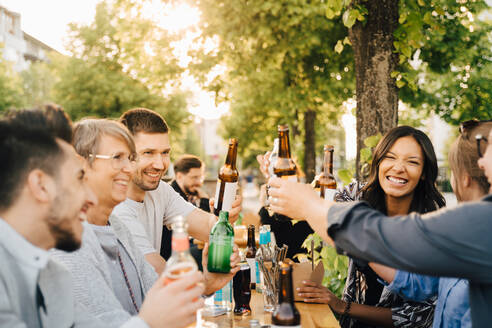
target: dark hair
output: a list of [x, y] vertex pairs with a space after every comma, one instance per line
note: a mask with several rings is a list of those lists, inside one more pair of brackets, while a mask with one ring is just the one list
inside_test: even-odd
[[8, 111], [5, 116], [7, 119], [11, 119], [9, 123], [21, 129], [40, 130], [45, 130], [52, 136], [63, 140], [70, 144], [72, 141], [72, 122], [62, 107], [55, 104], [48, 104], [40, 107], [32, 109], [14, 110]]
[[379, 183], [378, 173], [380, 164], [384, 157], [396, 141], [403, 137], [410, 136], [414, 138], [420, 146], [424, 155], [424, 164], [422, 174], [424, 178], [420, 180], [413, 193], [413, 199], [410, 206], [410, 212], [426, 213], [445, 206], [445, 200], [436, 187], [436, 182], [438, 171], [437, 161], [433, 146], [430, 140], [426, 134], [419, 130], [409, 126], [399, 126], [388, 131], [380, 141], [373, 152], [373, 156], [368, 183], [361, 190], [362, 194], [361, 199], [365, 200], [374, 208], [382, 212], [387, 213], [385, 194]]
[[6, 117], [0, 120], [0, 171], [0, 210], [4, 210], [10, 207], [18, 197], [26, 180], [29, 173], [35, 169], [39, 169], [56, 178], [57, 173], [62, 161], [65, 157], [62, 149], [56, 140], [57, 136], [54, 131], [58, 131], [67, 130], [67, 127], [62, 128], [60, 123], [61, 130], [54, 129], [60, 122], [54, 124], [52, 120], [53, 117], [40, 110], [22, 110], [8, 113]]
[[192, 155], [184, 155], [178, 159], [174, 164], [174, 170], [177, 174], [179, 172], [182, 173], [186, 174], [193, 168], [201, 168], [203, 164], [201, 160], [196, 156]]
[[149, 133], [169, 133], [169, 128], [166, 122], [162, 116], [158, 113], [149, 109], [143, 108], [135, 108], [127, 111], [119, 118], [120, 122], [126, 126], [132, 135], [140, 132]]

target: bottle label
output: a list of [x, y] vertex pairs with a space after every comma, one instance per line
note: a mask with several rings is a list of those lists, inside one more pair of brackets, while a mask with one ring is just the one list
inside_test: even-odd
[[220, 193], [221, 185], [224, 184], [224, 192], [223, 197], [222, 206], [221, 210], [230, 212], [232, 208], [232, 204], [235, 199], [236, 194], [238, 185], [238, 182], [224, 182], [219, 179], [218, 178], [215, 197], [215, 202], [214, 206], [217, 210], [218, 206], [218, 201]]
[[251, 283], [257, 283], [256, 278], [256, 266], [257, 268], [256, 259], [254, 258], [246, 258], [246, 260], [250, 268], [250, 279]]
[[172, 250], [180, 252], [181, 251], [185, 251], [189, 249], [189, 242], [188, 238], [178, 238], [174, 237], [173, 239], [172, 237]]
[[333, 201], [336, 193], [338, 191], [335, 189], [325, 189], [324, 192], [324, 199], [327, 200]]
[[233, 247], [234, 245], [234, 240], [233, 236], [219, 235], [214, 235], [210, 234], [209, 239], [210, 244], [213, 244], [217, 246], [229, 246]]
[[258, 261], [257, 262], [255, 258], [255, 269], [256, 277], [255, 281], [258, 286], [261, 283], [260, 274], [259, 264]]

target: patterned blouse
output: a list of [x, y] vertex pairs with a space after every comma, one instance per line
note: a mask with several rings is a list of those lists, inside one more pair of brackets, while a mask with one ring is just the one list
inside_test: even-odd
[[[421, 302], [408, 301], [393, 293], [385, 288], [382, 281], [372, 269], [367, 265], [369, 263], [350, 258], [349, 263], [347, 278], [342, 298], [345, 301], [350, 301], [354, 303], [362, 304], [381, 307], [391, 308], [394, 327], [404, 327], [421, 328], [432, 327], [436, 298]], [[353, 182], [342, 190], [339, 190], [335, 196], [335, 201], [340, 202], [346, 202], [359, 200], [361, 195], [360, 189], [365, 185], [359, 182]], [[340, 319], [340, 326], [343, 328], [368, 328], [377, 327], [362, 322], [347, 316]]]

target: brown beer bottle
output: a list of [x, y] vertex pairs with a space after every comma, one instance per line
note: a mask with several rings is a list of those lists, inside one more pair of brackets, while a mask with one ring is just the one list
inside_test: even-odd
[[324, 157], [323, 170], [320, 175], [318, 180], [320, 189], [320, 197], [326, 199], [333, 200], [334, 196], [336, 192], [337, 184], [333, 172], [333, 159], [334, 147], [331, 145], [324, 145]]
[[234, 137], [229, 140], [229, 145], [225, 164], [220, 168], [218, 178], [215, 197], [214, 208], [214, 213], [217, 217], [221, 210], [230, 212], [234, 200], [236, 195], [238, 184], [238, 172], [236, 167], [237, 149], [238, 142]]
[[251, 289], [255, 289], [256, 287], [256, 282], [257, 274], [256, 253], [257, 251], [255, 237], [255, 226], [253, 225], [249, 225], [248, 228], [248, 237], [247, 246], [245, 254], [246, 260], [251, 270], [251, 280], [250, 278], [251, 284]]
[[273, 172], [275, 176], [297, 182], [296, 165], [292, 159], [291, 154], [289, 140], [289, 129], [287, 125], [278, 125], [278, 133], [279, 145], [278, 156], [276, 161], [273, 167]]
[[272, 328], [279, 327], [290, 327], [301, 328], [301, 319], [298, 311], [294, 304], [292, 277], [292, 269], [290, 265], [286, 263], [281, 263], [280, 268], [280, 286], [278, 298], [278, 305], [275, 309], [272, 315]]

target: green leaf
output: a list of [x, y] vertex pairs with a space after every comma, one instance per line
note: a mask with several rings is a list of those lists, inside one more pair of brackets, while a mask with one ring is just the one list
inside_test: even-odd
[[342, 19], [344, 24], [347, 28], [351, 28], [355, 23], [357, 16], [358, 15], [354, 15], [354, 11], [353, 9], [349, 9], [344, 12]]
[[363, 162], [367, 162], [371, 159], [372, 155], [372, 152], [370, 148], [362, 148], [360, 151], [360, 161]]
[[336, 16], [336, 12], [330, 7], [327, 7], [326, 10], [325, 14], [328, 19], [332, 19]]
[[392, 71], [390, 74], [390, 75], [392, 78], [396, 78], [400, 73], [399, 71]]
[[419, 6], [424, 7], [425, 5], [425, 4], [424, 0], [419, 0], [417, 1]]
[[349, 37], [345, 37], [343, 41], [344, 46], [345, 44], [350, 45], [351, 45], [351, 43]]
[[336, 51], [334, 52], [341, 53], [343, 50], [344, 46], [341, 40], [338, 40], [336, 45], [334, 49]]
[[406, 85], [405, 81], [401, 80], [397, 80], [399, 81], [396, 81], [396, 86], [399, 88], [401, 88]]
[[368, 137], [364, 139], [364, 143], [366, 147], [372, 148], [376, 147], [379, 141], [382, 137], [381, 133], [378, 133], [378, 134], [371, 136]]
[[399, 23], [402, 24], [405, 22], [408, 14], [407, 12], [402, 12], [400, 15], [399, 19]]
[[338, 176], [345, 186], [351, 183], [352, 181], [353, 174], [350, 170], [346, 169], [337, 170]]

